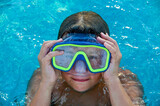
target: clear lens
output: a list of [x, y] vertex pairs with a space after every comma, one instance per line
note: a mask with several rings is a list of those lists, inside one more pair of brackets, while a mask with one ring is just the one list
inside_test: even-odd
[[61, 46], [57, 48], [56, 47], [56, 51], [64, 51], [64, 54], [59, 56], [55, 56], [56, 64], [59, 66], [66, 68], [69, 66], [74, 56], [78, 51], [82, 51], [85, 52], [88, 58], [89, 62], [90, 63], [92, 68], [95, 69], [104, 68], [106, 64], [107, 52], [103, 49], [95, 47], [83, 47], [67, 46]]
[[67, 68], [70, 64], [72, 60], [75, 53], [73, 52], [74, 48], [73, 46], [72, 48], [68, 46], [63, 47], [65, 46], [61, 46], [61, 47], [56, 48], [56, 51], [64, 51], [64, 54], [59, 56], [55, 56], [55, 61], [57, 65], [62, 67]]
[[88, 50], [85, 52], [89, 52], [87, 53], [86, 53], [92, 68], [94, 69], [98, 69], [103, 68], [105, 67], [106, 63], [107, 52], [103, 49], [94, 47], [85, 48]]

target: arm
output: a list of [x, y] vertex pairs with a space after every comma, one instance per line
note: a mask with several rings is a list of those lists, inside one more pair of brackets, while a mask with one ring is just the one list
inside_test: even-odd
[[[34, 97], [31, 100], [30, 106], [49, 106], [51, 102], [51, 94], [57, 78], [58, 74], [59, 73], [55, 71], [52, 66], [51, 62], [51, 58], [55, 56], [61, 55], [64, 53], [62, 52], [57, 51], [51, 52], [50, 49], [55, 43], [60, 42], [63, 40], [61, 39], [60, 39], [56, 41], [47, 41], [43, 43], [41, 50], [38, 56], [38, 60], [40, 64], [41, 80], [38, 85], [36, 90], [36, 88], [34, 88], [34, 83], [31, 82], [31, 87], [32, 85], [35, 91], [32, 93], [35, 93], [35, 96], [34, 94], [30, 94]], [[34, 77], [33, 78], [34, 80]]]
[[113, 106], [120, 106], [118, 105], [125, 106], [133, 106], [133, 104], [130, 98], [125, 90], [122, 85], [118, 77], [112, 77], [107, 80], [104, 81], [108, 84], [107, 85], [109, 90], [110, 99]]
[[120, 106], [118, 105], [127, 106], [133, 106], [133, 104], [130, 98], [121, 84], [121, 83], [118, 77], [118, 72], [120, 61], [122, 57], [122, 55], [119, 49], [118, 45], [116, 41], [110, 37], [109, 36], [106, 32], [106, 34], [102, 33], [101, 32], [101, 37], [97, 37], [97, 40], [101, 43], [110, 51], [111, 55], [110, 64], [108, 69], [102, 74], [103, 76], [103, 78], [108, 87], [109, 91], [109, 92], [111, 103], [114, 106]]
[[122, 71], [119, 71], [118, 76], [120, 80], [122, 85], [127, 93], [131, 99], [134, 105], [139, 106], [145, 106], [145, 101], [144, 103], [143, 97], [144, 93], [142, 84], [140, 82], [137, 77], [137, 75], [133, 73], [129, 70], [125, 70], [125, 71], [121, 69], [120, 70]]
[[[117, 81], [118, 79], [118, 85], [117, 82], [114, 77], [112, 81], [110, 78], [110, 83], [114, 85], [109, 85], [109, 81], [108, 83], [108, 87], [110, 96], [110, 99], [114, 99], [115, 100], [111, 102], [114, 103], [112, 102], [117, 103], [119, 102], [117, 101], [116, 100], [116, 96], [118, 99], [118, 95], [119, 95], [120, 100], [119, 98], [118, 100], [124, 103], [123, 101], [124, 99], [124, 101], [130, 101], [124, 98], [127, 97], [124, 94], [127, 94], [128, 96], [131, 100], [133, 104], [133, 105], [138, 106], [145, 106], [145, 103], [143, 99], [143, 95], [144, 93], [142, 84], [140, 82], [135, 74], [128, 70], [125, 70], [125, 71], [121, 69], [119, 69], [118, 77]], [[121, 104], [123, 103], [118, 103]], [[121, 90], [122, 88], [122, 92]], [[122, 94], [120, 94], [121, 92]], [[122, 101], [121, 98], [122, 99], [123, 99]]]
[[29, 106], [31, 101], [38, 89], [41, 81], [41, 72], [39, 67], [37, 70], [35, 70], [31, 78], [28, 83], [26, 94], [26, 105]]
[[33, 99], [32, 100], [31, 104], [29, 105], [32, 106], [49, 106], [51, 103], [51, 98], [52, 88], [50, 84], [45, 82], [41, 82], [37, 92], [36, 93]]
[[28, 84], [27, 93], [27, 106], [32, 106], [32, 105], [36, 106], [36, 105], [38, 106], [43, 105], [41, 106], [45, 106], [49, 105], [48, 106], [50, 105], [50, 101], [51, 97], [52, 87], [51, 88], [48, 84], [47, 86], [47, 83], [41, 82], [41, 72], [39, 68], [36, 70], [35, 70]]

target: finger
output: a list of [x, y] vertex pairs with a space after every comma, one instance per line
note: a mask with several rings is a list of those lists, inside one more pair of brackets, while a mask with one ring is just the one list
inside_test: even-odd
[[[62, 39], [57, 39], [59, 40], [54, 40], [50, 41], [47, 43], [46, 44], [47, 47], [51, 48], [55, 43], [63, 41]], [[42, 44], [42, 46], [43, 46], [43, 45]], [[44, 45], [44, 47], [45, 47], [45, 46]]]
[[97, 38], [98, 39], [96, 40], [102, 44], [104, 44], [106, 40], [98, 36]]
[[100, 43], [104, 44], [106, 42], [111, 45], [111, 46], [115, 48], [117, 46], [113, 45], [115, 44], [110, 41], [104, 39], [100, 37], [97, 37], [97, 39]]
[[56, 43], [58, 42], [62, 42], [64, 40], [60, 39], [59, 40], [47, 41], [44, 42], [41, 48], [39, 56], [42, 60], [43, 56], [44, 58], [45, 56], [49, 51], [52, 46]]
[[101, 35], [101, 37], [114, 43], [116, 47], [117, 46], [118, 48], [118, 46], [117, 42], [112, 38], [108, 36], [110, 35], [106, 34], [106, 35], [103, 33], [99, 34]]
[[49, 52], [43, 59], [45, 60], [42, 60], [46, 63], [50, 63], [52, 57], [59, 56], [57, 55], [61, 55], [65, 52], [63, 51], [55, 51], [53, 52]]
[[109, 44], [109, 45], [115, 49], [116, 49], [116, 47], [112, 42], [108, 41], [104, 42], [108, 44]]
[[45, 48], [45, 52], [48, 48], [49, 50], [55, 43], [63, 41], [64, 40], [60, 39], [58, 40], [54, 40], [47, 42], [49, 41], [44, 42], [41, 49], [42, 49], [43, 52]]
[[111, 55], [111, 56], [113, 60], [111, 61], [113, 61], [116, 56], [116, 49], [114, 48], [106, 42], [105, 41], [104, 46], [110, 51]]

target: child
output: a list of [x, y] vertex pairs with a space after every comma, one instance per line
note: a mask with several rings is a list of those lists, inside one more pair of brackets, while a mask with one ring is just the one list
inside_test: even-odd
[[[60, 40], [51, 41], [47, 41], [43, 43], [42, 47], [38, 56], [39, 64], [40, 62], [40, 67], [34, 72], [32, 77], [29, 82], [27, 92], [28, 99], [27, 100], [27, 105], [34, 106], [39, 106], [60, 105], [64, 106], [67, 105], [90, 106], [105, 105], [109, 106], [112, 105], [117, 106], [121, 105], [122, 106], [145, 105], [142, 98], [143, 96], [143, 88], [136, 75], [128, 70], [122, 70], [119, 66], [122, 55], [120, 51], [116, 41], [108, 36], [110, 35], [108, 26], [104, 20], [96, 13], [92, 12], [83, 11], [72, 15], [66, 18], [61, 25], [59, 32], [58, 39]], [[104, 45], [104, 47], [108, 49], [111, 54], [110, 64], [108, 68], [105, 72], [97, 73], [91, 73], [87, 67], [87, 64], [82, 61], [76, 61], [72, 68], [67, 72], [60, 71], [57, 69], [53, 68], [51, 61], [52, 57], [56, 57], [64, 55], [65, 51], [54, 51], [50, 52], [50, 48], [57, 43], [60, 42], [75, 34], [75, 35], [81, 33], [88, 35], [88, 34], [95, 35], [94, 38], [100, 43]], [[66, 57], [62, 62], [67, 64], [69, 62], [66, 62], [69, 57]], [[69, 54], [73, 53], [74, 49], [71, 49]], [[93, 49], [84, 49], [87, 51], [91, 51]], [[97, 58], [101, 60], [101, 58]]]

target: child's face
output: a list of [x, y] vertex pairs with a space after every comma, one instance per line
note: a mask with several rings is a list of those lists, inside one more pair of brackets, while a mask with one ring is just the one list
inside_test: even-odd
[[[79, 92], [83, 92], [88, 90], [97, 84], [101, 78], [101, 73], [98, 73], [94, 74], [89, 72], [87, 68], [86, 67], [86, 71], [90, 74], [86, 76], [76, 76], [70, 73], [71, 72], [75, 72], [75, 64], [69, 72], [61, 72], [62, 76], [64, 79], [68, 84], [69, 85], [75, 90]], [[65, 37], [66, 37], [67, 33], [66, 33], [62, 36]]]
[[[72, 74], [69, 73], [71, 72], [61, 72], [62, 74], [62, 76], [68, 84], [69, 85], [75, 90], [79, 92], [83, 92], [88, 90], [94, 86], [98, 83], [101, 77], [101, 73], [97, 73], [95, 74], [88, 72], [92, 75], [82, 76], [76, 76]], [[74, 71], [73, 67], [70, 71]]]

